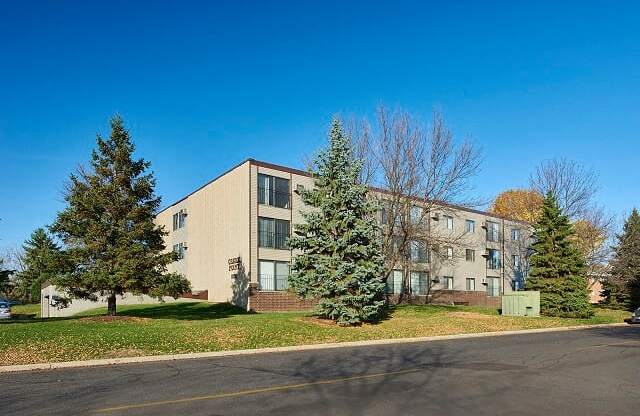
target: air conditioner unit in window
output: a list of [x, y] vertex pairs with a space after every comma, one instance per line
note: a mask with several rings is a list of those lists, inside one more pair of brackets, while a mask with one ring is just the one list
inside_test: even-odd
[[481, 280], [481, 284], [483, 285], [487, 285], [487, 283], [486, 278], [482, 278]]

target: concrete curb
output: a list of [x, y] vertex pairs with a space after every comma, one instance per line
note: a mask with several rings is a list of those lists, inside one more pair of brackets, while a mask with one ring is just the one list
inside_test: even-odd
[[28, 371], [116, 365], [120, 364], [141, 363], [221, 357], [284, 352], [304, 351], [339, 348], [412, 343], [440, 341], [514, 335], [535, 334], [541, 333], [569, 331], [599, 328], [605, 328], [627, 326], [627, 323], [615, 323], [613, 324], [601, 324], [521, 330], [489, 332], [409, 338], [371, 340], [336, 343], [314, 344], [254, 349], [193, 353], [133, 357], [62, 362], [44, 363], [7, 366], [0, 366], [0, 373], [19, 372]]

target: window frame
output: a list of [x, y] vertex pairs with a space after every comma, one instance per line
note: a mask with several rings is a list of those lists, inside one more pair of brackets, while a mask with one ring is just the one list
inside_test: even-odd
[[[263, 173], [258, 173], [257, 181], [258, 189], [258, 204], [263, 205], [286, 209], [291, 209], [291, 182], [289, 179]], [[279, 185], [285, 183], [286, 181], [286, 190], [285, 192], [284, 187]], [[284, 204], [279, 201], [281, 197]]]
[[[290, 266], [290, 262], [284, 261], [271, 260], [263, 259], [258, 259], [258, 291], [273, 292], [284, 291], [288, 290], [288, 278], [291, 272]], [[263, 263], [271, 263], [273, 268], [273, 276], [269, 277], [273, 279], [270, 286], [266, 289], [262, 286], [266, 279], [262, 276], [266, 276], [262, 272]], [[279, 275], [278, 272], [278, 265], [286, 265], [288, 272], [284, 280], [285, 284], [279, 286], [278, 281], [283, 279], [278, 279]]]
[[[429, 279], [429, 271], [410, 271], [410, 293], [413, 295], [423, 296], [428, 293]], [[413, 290], [416, 286], [418, 288], [417, 293]], [[416, 280], [413, 278], [417, 276], [417, 284], [415, 284]]]
[[[486, 288], [487, 296], [495, 297], [500, 296], [501, 290], [501, 279], [498, 277], [487, 277], [487, 286]], [[492, 283], [494, 283], [497, 282], [497, 285], [493, 285]]]
[[452, 276], [442, 276], [443, 282], [442, 281], [444, 290], [454, 290], [454, 277]]
[[[474, 278], [466, 278], [465, 289], [468, 291], [475, 291], [476, 289], [476, 279]], [[472, 283], [472, 285], [469, 284]]]
[[[288, 250], [287, 241], [291, 235], [291, 228], [290, 221], [275, 218], [259, 216], [258, 219], [258, 247], [281, 250]], [[287, 233], [278, 232], [278, 225], [286, 225]], [[263, 230], [263, 224], [269, 224], [269, 230]]]
[[390, 294], [398, 295], [402, 293], [403, 284], [404, 276], [404, 271], [400, 269], [393, 269], [387, 279], [385, 286], [385, 293]]
[[[500, 250], [496, 249], [488, 249], [487, 258], [487, 269], [492, 270], [500, 270], [502, 266], [502, 262], [501, 257], [502, 254]], [[492, 256], [492, 253], [497, 253], [497, 256]]]
[[444, 255], [445, 259], [450, 260], [452, 260], [454, 257], [454, 250], [452, 246], [445, 246], [444, 249]]
[[[430, 259], [429, 258], [429, 250], [427, 242], [423, 240], [411, 240], [409, 243], [409, 259], [414, 263], [429, 263]], [[415, 252], [418, 254], [414, 257], [414, 247], [418, 247]]]
[[185, 247], [186, 243], [182, 242], [173, 245], [173, 252], [177, 253], [178, 255], [178, 260], [183, 260], [185, 257]]
[[467, 219], [465, 221], [465, 229], [467, 233], [475, 233], [475, 220]]
[[[471, 249], [467, 248], [465, 251], [465, 258], [467, 262], [475, 262], [476, 258], [475, 253], [475, 249]], [[470, 253], [471, 255], [470, 257], [469, 255]], [[471, 257], [471, 260], [470, 258]]]
[[454, 217], [450, 215], [443, 215], [443, 217], [445, 220], [445, 226], [447, 230], [453, 230], [454, 228]]
[[500, 223], [493, 221], [486, 221], [486, 229], [487, 231], [486, 240], [490, 242], [500, 242]]

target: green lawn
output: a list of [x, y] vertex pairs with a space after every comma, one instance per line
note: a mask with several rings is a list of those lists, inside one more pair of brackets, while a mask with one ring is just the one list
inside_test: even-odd
[[229, 305], [187, 302], [155, 305], [122, 306], [118, 308], [119, 317], [113, 321], [101, 315], [106, 310], [98, 309], [74, 318], [15, 320], [0, 323], [0, 365], [4, 365], [117, 357], [269, 347], [303, 344], [467, 333], [601, 323], [621, 322], [628, 316], [626, 312], [599, 309], [595, 317], [587, 320], [574, 319], [502, 317], [493, 309], [466, 307], [432, 306], [401, 306], [392, 311], [389, 318], [378, 324], [358, 327], [343, 328], [311, 318], [309, 313], [274, 313], [254, 314], [245, 312]]
[[13, 305], [11, 308], [12, 313], [15, 317], [16, 314], [18, 318], [40, 317], [40, 313], [41, 309], [40, 304], [22, 304], [20, 305]]

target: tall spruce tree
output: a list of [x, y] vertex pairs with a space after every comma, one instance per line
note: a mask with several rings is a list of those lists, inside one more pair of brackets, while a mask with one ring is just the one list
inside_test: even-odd
[[605, 282], [604, 289], [604, 293], [607, 303], [613, 306], [619, 306], [636, 308], [640, 306], [640, 215], [635, 207], [624, 225], [622, 234], [616, 236], [617, 240], [614, 257], [612, 261], [611, 279]]
[[541, 294], [541, 312], [546, 315], [568, 317], [576, 317], [585, 318], [593, 315], [593, 309], [590, 304], [588, 294], [585, 263], [575, 243], [573, 227], [567, 216], [563, 215], [554, 196], [549, 192], [545, 198], [540, 216], [534, 227], [534, 242], [532, 246], [533, 253], [530, 259], [530, 270], [526, 286], [528, 290], [539, 290]]
[[167, 233], [153, 222], [161, 200], [154, 193], [155, 182], [152, 173], [147, 172], [150, 166], [148, 161], [133, 158], [134, 146], [120, 116], [111, 119], [111, 133], [108, 139], [97, 136], [97, 149], [93, 151], [90, 170], [80, 169], [77, 174], [72, 174], [65, 198], [68, 205], [58, 216], [51, 228], [65, 244], [65, 252], [73, 267], [72, 271], [56, 279], [54, 283], [62, 287], [73, 297], [96, 300], [100, 295], [107, 298], [109, 315], [116, 315], [116, 296], [129, 292], [135, 294], [147, 294], [155, 297], [170, 296], [177, 297], [190, 289], [190, 283], [180, 274], [167, 272], [167, 265], [177, 259], [177, 253], [166, 252], [163, 237]]
[[29, 302], [38, 302], [40, 299], [40, 292], [41, 286], [45, 281], [54, 279], [68, 270], [67, 263], [59, 247], [45, 230], [44, 228], [37, 228], [23, 244], [24, 255], [23, 257], [24, 269], [16, 275], [17, 279], [15, 291], [15, 294], [23, 300]]
[[315, 161], [314, 175], [315, 188], [300, 191], [301, 200], [311, 209], [301, 212], [305, 222], [296, 226], [295, 234], [289, 241], [290, 248], [301, 251], [294, 259], [289, 280], [290, 288], [302, 297], [319, 300], [316, 310], [317, 315], [334, 320], [341, 325], [353, 325], [379, 318], [385, 306], [383, 272], [383, 260], [379, 239], [380, 230], [375, 218], [376, 204], [367, 197], [367, 187], [359, 182], [359, 175], [362, 168], [361, 161], [354, 159], [349, 139], [343, 133], [341, 122], [334, 120], [331, 129], [328, 148], [321, 152]]

